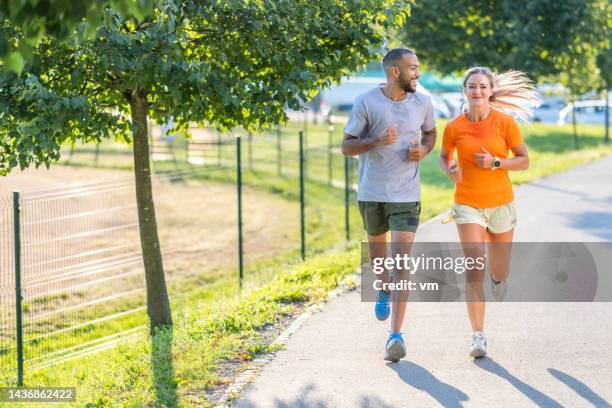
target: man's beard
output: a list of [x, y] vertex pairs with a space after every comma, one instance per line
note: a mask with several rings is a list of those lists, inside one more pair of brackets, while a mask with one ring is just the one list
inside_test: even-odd
[[400, 86], [405, 92], [410, 93], [414, 93], [416, 92], [416, 88], [414, 87], [412, 87], [411, 82], [410, 80], [406, 81], [404, 77], [400, 74], [399, 80], [399, 84]]

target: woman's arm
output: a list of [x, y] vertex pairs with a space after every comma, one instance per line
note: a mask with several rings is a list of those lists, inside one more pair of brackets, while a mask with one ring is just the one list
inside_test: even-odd
[[441, 147], [439, 162], [440, 166], [445, 173], [456, 183], [460, 182], [462, 175], [462, 170], [453, 160], [453, 153], [446, 148], [445, 147]]
[[[515, 171], [526, 170], [529, 166], [529, 161], [527, 149], [524, 143], [511, 149], [514, 157], [510, 158], [498, 158], [501, 165], [497, 168]], [[483, 147], [482, 147], [480, 152], [474, 154], [475, 160], [477, 164], [480, 168], [489, 169], [493, 169], [494, 156]]]
[[514, 156], [515, 157], [503, 159], [505, 158], [500, 159], [501, 164], [500, 168], [515, 171], [526, 170], [529, 166], [529, 161], [528, 152], [526, 147], [524, 143], [511, 149]]

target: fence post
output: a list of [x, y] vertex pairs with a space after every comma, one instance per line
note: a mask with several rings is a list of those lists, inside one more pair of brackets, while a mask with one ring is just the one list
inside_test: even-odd
[[68, 162], [71, 162], [73, 158], [75, 150], [75, 146], [73, 142], [71, 145], [71, 147], [69, 155]]
[[304, 163], [304, 177], [307, 177], [308, 169], [308, 117], [307, 112], [308, 111], [304, 110], [303, 121], [303, 145], [304, 153], [303, 151]]
[[238, 212], [238, 241], [239, 263], [239, 283], [240, 289], [242, 289], [243, 279], [243, 234], [242, 229], [243, 225], [242, 220], [242, 181], [241, 158], [241, 139], [240, 135], [236, 135], [236, 158], [237, 162], [236, 166], [237, 176], [237, 190]]
[[277, 127], [276, 131], [277, 141], [277, 167], [278, 175], [282, 175], [282, 155], [281, 134], [281, 128]]
[[575, 112], [575, 105], [576, 101], [575, 98], [572, 102], [572, 118], [573, 130], [574, 144], [574, 148], [578, 150], [579, 146], [577, 131], [576, 117]]
[[168, 146], [173, 164], [176, 164], [177, 161], [176, 156], [176, 145], [177, 141], [176, 139], [178, 135], [177, 135], [172, 136], [168, 141], [167, 139]]
[[304, 153], [304, 135], [303, 131], [299, 131], [299, 160], [300, 182], [300, 223], [301, 245], [301, 254], [302, 260], [305, 260], [305, 222], [304, 211], [305, 207], [304, 190], [304, 164], [305, 160]]
[[335, 131], [334, 126], [331, 121], [331, 118], [329, 118], [328, 135], [328, 184], [331, 185], [332, 183], [332, 140], [334, 129]]
[[350, 157], [344, 156], [345, 189], [344, 193], [345, 209], [345, 232], [346, 242], [350, 241], [350, 233], [349, 212], [349, 197], [350, 193], [349, 186], [350, 174], [350, 170], [349, 163]]
[[218, 129], [217, 131], [217, 138], [218, 150], [217, 154], [218, 158], [218, 164], [219, 168], [221, 166], [222, 154], [222, 148], [221, 150], [222, 144], [221, 133]]
[[609, 135], [609, 103], [610, 99], [609, 90], [610, 86], [607, 82], [606, 85], [606, 95], [605, 116], [605, 131], [604, 142], [608, 145], [610, 140]]
[[248, 132], [248, 154], [249, 170], [252, 171], [253, 171], [252, 149], [252, 140], [253, 136], [251, 132]]
[[13, 191], [13, 217], [14, 239], [14, 256], [15, 278], [16, 321], [16, 334], [17, 366], [18, 386], [23, 386], [23, 348], [22, 325], [22, 306], [21, 277], [21, 242], [20, 219], [20, 191]]
[[189, 150], [190, 144], [190, 140], [189, 138], [185, 138], [185, 160], [188, 165], [190, 162], [190, 148]]

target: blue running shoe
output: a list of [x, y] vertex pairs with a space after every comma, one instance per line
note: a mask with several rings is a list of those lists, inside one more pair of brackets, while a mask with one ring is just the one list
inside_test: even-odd
[[386, 349], [384, 359], [393, 362], [397, 362], [406, 355], [406, 347], [403, 340], [401, 332], [391, 333], [388, 339], [386, 345]]
[[375, 306], [375, 315], [378, 320], [383, 321], [389, 317], [390, 313], [390, 304], [389, 302], [390, 294], [389, 294], [382, 290], [378, 290], [377, 299]]

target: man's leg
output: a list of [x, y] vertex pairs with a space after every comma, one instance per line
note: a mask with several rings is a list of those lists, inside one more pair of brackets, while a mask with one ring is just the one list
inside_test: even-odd
[[[368, 237], [370, 262], [372, 265], [376, 258], [383, 258], [387, 257], [387, 249], [386, 245], [387, 239], [387, 233], [389, 229], [385, 212], [384, 203], [359, 201], [359, 207], [363, 222]], [[390, 314], [390, 308], [389, 295], [388, 291], [379, 291], [377, 294], [377, 300], [375, 306], [375, 315], [378, 320], [386, 320]], [[385, 267], [384, 270], [380, 275], [380, 279], [385, 283], [389, 283], [389, 272]]]
[[[391, 324], [391, 332], [393, 333], [400, 332], [404, 319], [408, 296], [408, 290], [393, 290], [391, 300], [392, 305]], [[393, 257], [399, 254], [401, 257], [405, 254], [410, 255], [410, 251], [413, 240], [414, 242], [415, 233], [406, 231], [392, 231], [392, 241]], [[406, 270], [398, 270], [396, 269], [393, 274], [393, 282], [408, 281], [410, 278], [410, 271]]]
[[[420, 202], [412, 202], [410, 203], [386, 203], [386, 210], [389, 221], [389, 225], [392, 232], [391, 236], [392, 240], [392, 255], [395, 260], [397, 255], [401, 256], [410, 254], [411, 248], [419, 222], [420, 214]], [[403, 324], [408, 296], [408, 290], [392, 290], [391, 299], [392, 307], [391, 332], [386, 344], [385, 359], [390, 361], [397, 362], [406, 355], [406, 348], [401, 333], [401, 328]], [[400, 268], [396, 268], [393, 273], [393, 283], [399, 283], [402, 281], [408, 281], [410, 277], [410, 271]]]
[[[387, 233], [385, 233], [374, 235], [367, 234], [368, 242], [369, 245], [370, 263], [373, 263], [375, 258], [383, 258], [387, 257]], [[390, 283], [389, 272], [386, 267], [384, 270], [379, 276], [382, 281], [386, 284]]]
[[[373, 266], [376, 259], [380, 258], [384, 259], [387, 255], [387, 244], [386, 240], [387, 232], [375, 235], [368, 234], [370, 261]], [[375, 315], [378, 320], [383, 321], [389, 317], [390, 313], [390, 293], [385, 284], [383, 291], [382, 289], [378, 291], [375, 305]], [[383, 261], [383, 271], [379, 276], [383, 283], [388, 284], [389, 282], [389, 270], [385, 267]]]

